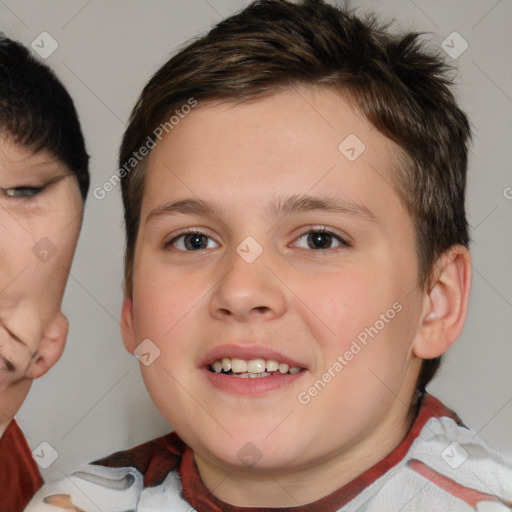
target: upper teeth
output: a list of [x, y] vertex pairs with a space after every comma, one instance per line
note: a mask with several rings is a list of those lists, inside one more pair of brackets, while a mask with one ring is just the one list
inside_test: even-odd
[[217, 373], [220, 373], [223, 369], [226, 373], [230, 370], [234, 373], [256, 373], [273, 372], [279, 371], [282, 374], [289, 373], [293, 374], [301, 371], [301, 367], [289, 367], [289, 365], [285, 363], [280, 363], [275, 360], [256, 359], [246, 360], [235, 358], [227, 358], [227, 357], [220, 360], [216, 360], [211, 364], [211, 368]]

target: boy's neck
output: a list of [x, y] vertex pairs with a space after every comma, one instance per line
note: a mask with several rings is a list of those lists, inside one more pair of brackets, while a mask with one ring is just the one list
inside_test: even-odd
[[246, 507], [295, 507], [314, 502], [338, 490], [369, 469], [393, 451], [405, 437], [410, 426], [408, 419], [408, 409], [403, 405], [408, 402], [397, 399], [382, 423], [378, 425], [366, 437], [344, 451], [306, 467], [289, 471], [285, 470], [273, 471], [231, 471], [195, 453], [194, 457], [204, 484], [218, 499], [235, 506]]

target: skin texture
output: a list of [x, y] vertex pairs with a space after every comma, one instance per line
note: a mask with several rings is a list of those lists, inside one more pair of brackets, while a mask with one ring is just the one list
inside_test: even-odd
[[[0, 378], [0, 434], [3, 432], [28, 393], [32, 380], [44, 374], [59, 358], [63, 350], [68, 329], [68, 321], [61, 311], [61, 303], [82, 220], [82, 200], [76, 179], [72, 173], [51, 155], [43, 151], [36, 153], [18, 146], [5, 138], [0, 138]], [[42, 188], [37, 194], [21, 187]]]
[[[125, 299], [122, 316], [124, 343], [131, 353], [146, 338], [160, 349], [160, 356], [141, 369], [148, 391], [162, 414], [192, 449], [203, 481], [218, 498], [238, 506], [294, 506], [314, 501], [342, 486], [384, 457], [400, 442], [408, 428], [407, 416], [422, 358], [443, 354], [460, 333], [464, 322], [471, 277], [470, 257], [464, 248], [455, 247], [439, 260], [433, 283], [428, 290], [419, 289], [414, 227], [393, 185], [397, 148], [353, 109], [338, 93], [324, 89], [300, 88], [242, 104], [210, 103], [198, 107], [156, 146], [149, 157], [135, 259], [133, 296]], [[295, 360], [305, 370], [290, 384], [256, 396], [235, 394], [213, 387], [204, 374], [205, 353], [226, 343], [245, 348], [266, 347]], [[358, 335], [398, 303], [401, 310], [305, 405], [298, 400], [349, 348]], [[275, 212], [277, 206], [292, 197], [343, 200], [353, 206], [339, 211], [320, 209]], [[164, 204], [186, 200], [210, 201], [216, 212], [184, 211], [154, 215]], [[356, 134], [367, 148], [352, 162], [337, 147], [350, 134]], [[247, 263], [235, 249], [248, 237], [252, 237], [264, 251], [253, 263]], [[321, 228], [336, 235], [325, 249], [311, 249], [306, 235]], [[187, 250], [182, 235], [193, 229], [206, 234], [204, 250]], [[258, 461], [250, 465], [241, 455], [248, 450]]]

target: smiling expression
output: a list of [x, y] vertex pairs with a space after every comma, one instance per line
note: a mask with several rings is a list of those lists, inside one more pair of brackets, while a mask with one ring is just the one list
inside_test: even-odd
[[[414, 226], [395, 189], [396, 146], [356, 112], [338, 93], [324, 89], [304, 88], [237, 105], [226, 103], [200, 105], [154, 148], [147, 161], [145, 185], [134, 264], [133, 305], [125, 341], [129, 350], [148, 338], [160, 351], [159, 357], [141, 369], [148, 391], [161, 413], [194, 450], [200, 469], [206, 460], [227, 468], [244, 468], [240, 454], [244, 446], [257, 446], [261, 469], [303, 468], [386, 438], [389, 429], [398, 428], [394, 441], [403, 437], [406, 417], [420, 365], [411, 348], [417, 331], [421, 298], [417, 285], [418, 270]], [[395, 303], [401, 309], [339, 370], [305, 406], [297, 398], [315, 384], [353, 345], [365, 328], [373, 327]], [[352, 133], [366, 146], [361, 155], [352, 162], [338, 147]]]

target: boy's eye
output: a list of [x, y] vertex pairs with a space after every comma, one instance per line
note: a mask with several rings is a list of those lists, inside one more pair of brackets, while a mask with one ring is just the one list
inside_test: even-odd
[[167, 245], [171, 245], [175, 248], [179, 250], [186, 251], [195, 251], [205, 249], [209, 249], [214, 248], [219, 246], [215, 241], [205, 234], [197, 232], [191, 233], [186, 233], [176, 237], [171, 240]]
[[300, 236], [296, 240], [294, 244], [298, 247], [303, 248], [317, 250], [323, 250], [332, 249], [341, 246], [346, 246], [350, 245], [337, 235], [328, 231], [322, 230], [318, 230], [314, 231], [311, 231]]
[[30, 198], [36, 195], [42, 191], [42, 188], [34, 187], [17, 187], [15, 188], [3, 189], [4, 194], [9, 197], [16, 198]]

